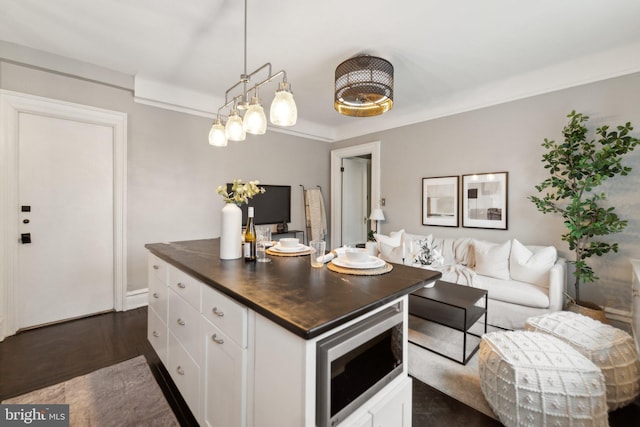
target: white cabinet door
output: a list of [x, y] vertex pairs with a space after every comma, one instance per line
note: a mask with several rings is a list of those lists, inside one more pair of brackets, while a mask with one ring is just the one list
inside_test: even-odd
[[205, 357], [204, 372], [205, 384], [204, 421], [207, 426], [214, 427], [233, 427], [246, 426], [247, 394], [247, 377], [246, 364], [247, 350], [240, 347], [209, 321], [202, 319], [202, 329], [205, 333]]
[[382, 402], [378, 407], [370, 411], [373, 416], [373, 427], [410, 427], [412, 422], [412, 379], [406, 378], [399, 387], [392, 392], [387, 399]]

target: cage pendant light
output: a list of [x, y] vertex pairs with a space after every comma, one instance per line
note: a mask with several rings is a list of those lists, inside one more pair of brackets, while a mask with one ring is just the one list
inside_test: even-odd
[[359, 117], [368, 117], [382, 114], [391, 109], [393, 105], [393, 77], [394, 69], [392, 64], [388, 61], [378, 57], [366, 55], [359, 55], [345, 61], [338, 65], [335, 71], [335, 90], [334, 107], [340, 114]]

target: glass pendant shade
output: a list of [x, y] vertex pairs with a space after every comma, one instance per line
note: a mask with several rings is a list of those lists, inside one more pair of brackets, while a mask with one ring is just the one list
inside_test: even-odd
[[285, 82], [281, 82], [278, 90], [277, 90], [270, 109], [270, 120], [274, 125], [283, 126], [292, 126], [296, 124], [297, 118], [297, 108], [292, 94], [289, 89], [289, 85]]
[[252, 103], [249, 106], [244, 116], [243, 121], [244, 128], [247, 133], [259, 135], [266, 133], [267, 123], [266, 114], [265, 116], [264, 110], [259, 101], [258, 97], [253, 97]]
[[225, 134], [227, 139], [233, 141], [244, 141], [246, 137], [246, 133], [244, 129], [242, 118], [238, 115], [237, 110], [234, 109], [231, 113], [227, 121], [225, 129]]
[[222, 124], [219, 117], [214, 124], [213, 124], [209, 133], [209, 144], [213, 146], [222, 147], [227, 146], [227, 139], [225, 133], [225, 128]]

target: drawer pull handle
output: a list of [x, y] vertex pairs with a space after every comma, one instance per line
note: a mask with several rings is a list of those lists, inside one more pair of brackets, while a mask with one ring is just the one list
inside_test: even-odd
[[214, 314], [218, 316], [218, 317], [222, 317], [224, 316], [224, 312], [220, 311], [219, 311], [217, 307], [214, 307], [212, 310]]
[[158, 293], [153, 293], [153, 297], [157, 299], [161, 298], [160, 297]]
[[184, 375], [185, 373], [183, 369], [182, 370], [181, 366], [178, 366], [176, 369], [177, 373], [180, 375]]
[[153, 336], [157, 338], [160, 336], [158, 332], [157, 331], [153, 331]]
[[213, 334], [212, 336], [212, 340], [216, 343], [219, 344], [223, 344], [224, 342], [224, 340], [220, 338], [217, 338], [217, 334]]
[[184, 289], [186, 288], [186, 285], [181, 282], [178, 282], [177, 285], [179, 288]]
[[153, 265], [153, 269], [158, 270], [161, 268], [157, 265]]
[[185, 322], [180, 318], [178, 318], [177, 321], [178, 324], [182, 326], [186, 325], [185, 324]]

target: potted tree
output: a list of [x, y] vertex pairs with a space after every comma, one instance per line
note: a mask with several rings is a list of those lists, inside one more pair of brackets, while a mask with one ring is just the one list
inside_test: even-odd
[[591, 315], [604, 321], [604, 314], [599, 306], [581, 299], [580, 284], [588, 282], [593, 282], [598, 279], [588, 261], [590, 257], [618, 251], [618, 244], [601, 239], [605, 236], [622, 231], [627, 225], [627, 220], [621, 219], [615, 212], [614, 208], [606, 204], [606, 196], [604, 192], [598, 192], [596, 188], [608, 179], [619, 175], [626, 176], [631, 171], [630, 167], [622, 165], [623, 156], [632, 151], [639, 144], [640, 140], [629, 135], [633, 128], [629, 122], [610, 131], [608, 126], [602, 126], [595, 131], [597, 139], [588, 139], [588, 130], [585, 124], [588, 120], [588, 116], [572, 111], [568, 116], [569, 122], [563, 129], [564, 143], [559, 143], [546, 139], [542, 145], [547, 151], [542, 157], [542, 161], [550, 176], [534, 188], [543, 195], [528, 197], [542, 213], [561, 214], [567, 230], [561, 239], [568, 243], [570, 249], [574, 254], [575, 260], [569, 262], [575, 266], [575, 304], [568, 309]]

